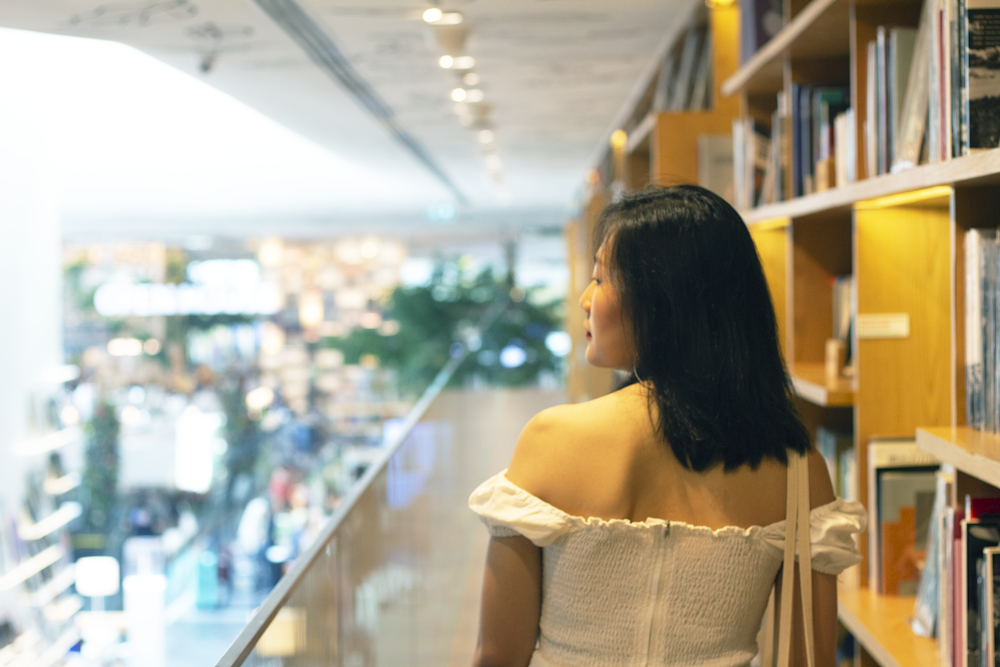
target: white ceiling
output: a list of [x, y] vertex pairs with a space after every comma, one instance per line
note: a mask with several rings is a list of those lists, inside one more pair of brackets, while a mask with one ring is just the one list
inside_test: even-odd
[[[128, 151], [101, 151], [113, 143], [108, 137], [87, 136], [82, 102], [72, 134], [83, 148], [103, 155], [89, 160], [85, 149], [72, 168], [83, 182], [107, 168], [117, 181], [104, 188], [89, 185], [66, 197], [65, 222], [70, 233], [130, 235], [155, 233], [242, 235], [281, 233], [315, 235], [361, 228], [401, 231], [427, 226], [426, 207], [455, 200], [447, 188], [403, 148], [251, 0], [1, 0], [0, 26], [121, 42], [134, 47], [232, 97], [309, 141], [298, 140], [232, 102], [170, 104], [190, 80], [144, 77], [139, 66], [123, 68], [124, 50], [105, 49], [97, 58], [51, 63], [56, 88], [82, 84], [94, 70], [116, 71], [106, 90], [90, 90], [89, 114], [127, 117]], [[465, 52], [474, 57], [491, 112], [503, 177], [502, 187], [492, 180], [474, 132], [461, 125], [448, 94], [458, 83], [455, 73], [437, 66], [442, 53], [421, 14], [431, 4], [417, 0], [297, 0], [306, 10], [467, 200], [452, 225], [465, 229], [560, 225], [564, 220], [596, 146], [605, 140], [620, 109], [667, 38], [689, 14], [694, 0], [472, 0], [443, 3], [444, 8], [460, 10], [471, 32]], [[184, 179], [134, 162], [184, 149], [191, 174]], [[198, 188], [227, 194], [207, 205], [187, 198]], [[195, 144], [185, 140], [199, 126], [212, 130]], [[125, 100], [101, 113], [101, 99]], [[201, 62], [215, 53], [210, 72], [199, 72]], [[269, 143], [281, 141], [290, 147], [277, 154]], [[151, 100], [158, 112], [141, 111]], [[260, 155], [275, 156], [260, 165]], [[144, 128], [141, 118], [156, 119]]]

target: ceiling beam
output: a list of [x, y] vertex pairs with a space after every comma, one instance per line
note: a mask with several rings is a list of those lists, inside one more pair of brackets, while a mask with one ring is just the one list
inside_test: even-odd
[[449, 190], [460, 204], [466, 204], [466, 199], [463, 194], [421, 144], [401, 125], [393, 111], [349, 62], [327, 33], [309, 16], [295, 0], [253, 0], [257, 5], [302, 49], [317, 66], [345, 88], [358, 104], [367, 111], [421, 164]]

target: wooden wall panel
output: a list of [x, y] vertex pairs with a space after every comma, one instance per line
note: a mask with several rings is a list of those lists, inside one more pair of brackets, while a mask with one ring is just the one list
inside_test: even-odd
[[787, 277], [789, 268], [788, 259], [788, 241], [787, 226], [761, 226], [750, 228], [751, 235], [757, 248], [768, 284], [777, 320], [779, 337], [782, 347], [782, 354], [789, 360], [789, 332], [787, 324], [787, 303], [786, 297], [788, 284]]
[[[904, 339], [860, 340], [858, 344], [858, 380], [855, 430], [858, 470], [863, 480], [867, 467], [867, 443], [874, 436], [913, 437], [918, 426], [948, 426], [951, 422], [951, 328], [952, 288], [950, 255], [952, 230], [947, 206], [933, 207], [904, 206], [855, 211], [856, 276], [859, 314], [908, 313], [910, 317], [910, 336]], [[861, 502], [868, 502], [866, 484], [860, 484]]]

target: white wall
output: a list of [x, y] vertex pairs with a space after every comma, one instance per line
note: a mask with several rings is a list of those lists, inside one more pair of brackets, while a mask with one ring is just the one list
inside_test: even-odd
[[25, 464], [40, 465], [16, 457], [13, 450], [26, 436], [27, 399], [31, 392], [40, 389], [39, 377], [43, 370], [62, 363], [60, 221], [47, 166], [45, 134], [38, 110], [32, 107], [32, 99], [4, 93], [24, 90], [11, 81], [11, 70], [17, 63], [0, 64], [0, 97], [5, 101], [0, 107], [0, 512], [11, 512], [20, 504]]

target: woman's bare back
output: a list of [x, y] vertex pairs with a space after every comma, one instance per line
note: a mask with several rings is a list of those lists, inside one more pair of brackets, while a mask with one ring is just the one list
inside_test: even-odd
[[[720, 464], [698, 473], [683, 467], [652, 424], [644, 387], [634, 384], [611, 394], [582, 404], [559, 406], [539, 413], [527, 426], [521, 436], [507, 474], [510, 481], [552, 505], [572, 515], [638, 521], [655, 518], [711, 527], [766, 525], [782, 520], [785, 515], [786, 467], [779, 462], [766, 458], [755, 470], [746, 465], [726, 473]], [[814, 452], [810, 458], [811, 506], [817, 506], [833, 500], [832, 487], [823, 460]]]

